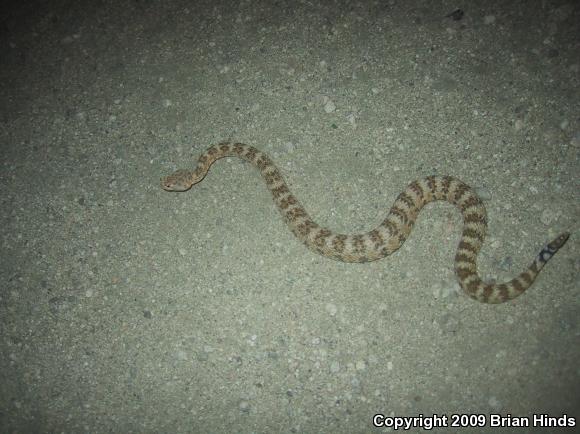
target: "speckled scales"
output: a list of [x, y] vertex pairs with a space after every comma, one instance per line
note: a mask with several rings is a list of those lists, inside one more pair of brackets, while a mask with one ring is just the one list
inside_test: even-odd
[[545, 246], [526, 270], [507, 283], [487, 283], [480, 278], [477, 271], [477, 257], [485, 238], [487, 226], [486, 210], [482, 201], [468, 185], [451, 176], [432, 176], [414, 181], [398, 196], [382, 223], [371, 231], [359, 234], [340, 234], [320, 226], [312, 220], [302, 205], [290, 191], [281, 174], [268, 155], [247, 144], [225, 142], [210, 147], [200, 156], [195, 170], [180, 170], [162, 179], [162, 187], [168, 191], [186, 191], [204, 178], [213, 162], [223, 157], [236, 156], [253, 164], [260, 172], [272, 194], [275, 203], [294, 235], [310, 249], [326, 257], [345, 262], [365, 262], [377, 260], [389, 255], [398, 249], [408, 237], [422, 207], [433, 201], [440, 200], [446, 201], [456, 206], [462, 214], [464, 225], [455, 258], [455, 272], [461, 286], [470, 297], [485, 303], [500, 303], [513, 299], [529, 288], [544, 265], [568, 239], [569, 233], [564, 233]]

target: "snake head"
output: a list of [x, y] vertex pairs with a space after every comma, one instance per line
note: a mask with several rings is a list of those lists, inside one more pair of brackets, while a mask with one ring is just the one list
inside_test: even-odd
[[191, 171], [181, 169], [176, 171], [172, 174], [168, 176], [161, 179], [161, 185], [164, 190], [169, 191], [175, 191], [180, 192], [189, 190], [193, 184], [191, 181]]

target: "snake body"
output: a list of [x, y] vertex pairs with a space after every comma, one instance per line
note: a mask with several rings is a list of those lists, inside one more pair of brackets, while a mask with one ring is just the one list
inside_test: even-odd
[[359, 234], [340, 234], [322, 227], [313, 221], [304, 208], [290, 191], [280, 172], [268, 155], [247, 144], [225, 142], [210, 147], [200, 156], [195, 170], [179, 170], [161, 180], [162, 189], [169, 191], [186, 191], [204, 178], [212, 164], [220, 158], [234, 156], [249, 162], [259, 170], [266, 183], [275, 203], [294, 235], [310, 249], [326, 257], [345, 262], [366, 262], [380, 259], [393, 253], [404, 243], [411, 231], [421, 209], [432, 201], [443, 200], [455, 205], [461, 213], [464, 223], [462, 233], [455, 257], [455, 273], [462, 288], [470, 297], [485, 303], [501, 303], [515, 298], [529, 288], [545, 264], [567, 241], [570, 233], [563, 233], [543, 247], [532, 263], [525, 270], [510, 281], [503, 283], [489, 283], [482, 280], [477, 271], [477, 257], [485, 238], [487, 226], [486, 210], [482, 201], [469, 186], [458, 179], [450, 176], [431, 176], [413, 181], [400, 193], [382, 223], [368, 232]]

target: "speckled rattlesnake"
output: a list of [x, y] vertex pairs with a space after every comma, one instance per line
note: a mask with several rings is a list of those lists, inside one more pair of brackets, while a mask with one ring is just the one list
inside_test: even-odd
[[455, 257], [455, 271], [460, 285], [470, 297], [486, 303], [501, 303], [515, 298], [528, 288], [546, 263], [567, 241], [570, 233], [564, 233], [545, 246], [527, 269], [507, 283], [486, 283], [478, 276], [476, 260], [485, 237], [487, 225], [485, 206], [471, 188], [458, 179], [448, 176], [432, 176], [412, 182], [397, 198], [383, 222], [373, 230], [362, 234], [338, 234], [321, 227], [312, 220], [289, 189], [276, 166], [266, 154], [249, 145], [225, 142], [211, 147], [200, 156], [195, 170], [180, 170], [162, 179], [162, 188], [168, 191], [186, 191], [204, 178], [213, 162], [222, 157], [237, 156], [251, 163], [260, 170], [278, 208], [295, 236], [311, 249], [324, 256], [346, 262], [364, 262], [377, 260], [393, 253], [402, 245], [410, 233], [420, 211], [427, 203], [437, 200], [444, 200], [456, 206], [463, 216], [464, 226]]

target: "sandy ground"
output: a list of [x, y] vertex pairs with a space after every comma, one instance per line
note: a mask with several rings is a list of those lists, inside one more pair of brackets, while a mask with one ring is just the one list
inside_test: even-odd
[[[446, 427], [437, 432], [573, 432], [575, 428], [492, 428], [490, 414], [512, 414], [511, 425], [541, 414], [580, 424], [579, 172], [580, 128], [580, 6], [566, 1], [462, 1], [147, 1], [71, 1], [3, 2], [0, 25], [1, 268], [0, 273], [0, 432], [354, 433], [395, 431], [372, 426], [372, 415], [419, 416], [482, 414], [482, 419], [460, 419], [480, 426], [470, 429]], [[319, 223], [344, 232], [368, 230], [381, 221], [397, 194], [412, 180], [431, 174], [451, 174], [472, 185], [484, 199], [489, 213], [489, 236], [480, 255], [480, 272], [488, 279], [507, 280], [527, 266], [542, 245], [560, 232], [572, 231], [571, 239], [543, 271], [534, 287], [513, 302], [490, 307], [467, 298], [453, 276], [453, 259], [461, 228], [460, 214], [449, 204], [433, 204], [424, 210], [408, 242], [393, 256], [371, 264], [343, 264], [315, 255], [296, 240], [283, 223], [258, 172], [240, 160], [221, 160], [197, 188], [181, 194], [163, 192], [158, 179], [179, 167], [190, 167], [207, 146], [225, 139], [247, 142], [270, 153], [297, 196]]]

